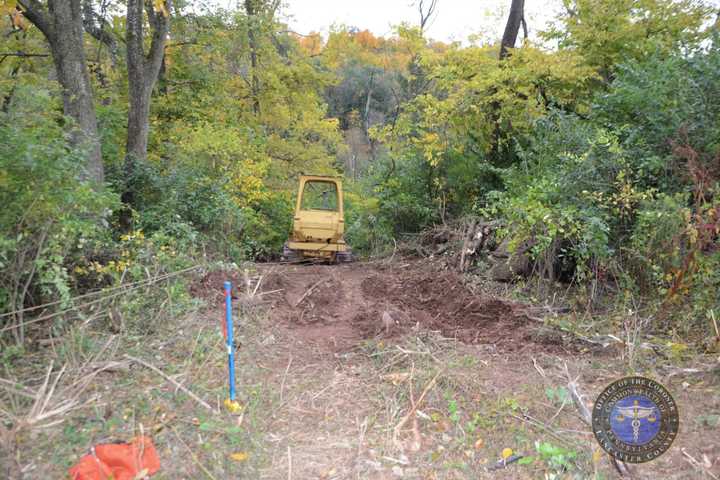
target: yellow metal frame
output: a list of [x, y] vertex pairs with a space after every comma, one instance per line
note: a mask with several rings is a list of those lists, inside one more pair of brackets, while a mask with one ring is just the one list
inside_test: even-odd
[[325, 252], [331, 253], [332, 252], [343, 252], [347, 250], [347, 247], [344, 241], [336, 243], [307, 242], [298, 242], [290, 241], [288, 243], [288, 247], [293, 250], [295, 250]]
[[314, 181], [319, 182], [334, 183], [336, 186], [338, 198], [338, 214], [342, 220], [344, 217], [344, 202], [341, 177], [306, 175], [301, 175], [296, 202], [295, 213], [295, 217], [297, 217], [299, 212], [303, 211], [301, 205], [305, 184]]
[[[344, 200], [341, 177], [313, 175], [300, 175], [293, 225], [293, 234], [287, 245], [290, 249], [300, 252], [305, 257], [323, 257], [332, 258], [338, 252], [346, 252], [348, 249], [342, 237], [344, 230]], [[321, 182], [334, 184], [337, 192], [337, 210], [328, 211], [322, 210], [302, 210], [302, 203], [305, 185], [310, 182]], [[327, 219], [320, 220], [316, 217], [331, 216], [335, 218], [330, 222], [335, 240], [327, 241], [316, 241], [320, 239], [312, 236], [314, 224], [327, 222]]]

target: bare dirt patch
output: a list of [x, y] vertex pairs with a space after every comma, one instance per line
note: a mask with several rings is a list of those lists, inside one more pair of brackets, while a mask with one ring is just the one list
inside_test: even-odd
[[571, 345], [565, 345], [560, 333], [551, 338], [536, 333], [540, 325], [525, 314], [526, 305], [472, 292], [464, 283], [461, 276], [418, 261], [412, 261], [392, 266], [360, 264], [337, 266], [289, 266], [269, 273], [266, 288], [282, 290], [282, 295], [276, 296], [273, 306], [273, 316], [295, 330], [298, 336], [312, 342], [320, 338], [339, 350], [351, 349], [364, 340], [375, 338], [396, 338], [414, 329], [429, 329], [467, 344], [489, 344], [504, 351], [532, 349], [558, 353], [577, 350]]
[[224, 288], [223, 286], [225, 281], [231, 281], [235, 286], [242, 285], [243, 280], [240, 273], [236, 271], [213, 270], [205, 273], [194, 281], [190, 287], [190, 292], [195, 298], [199, 298], [205, 301], [210, 305], [216, 305], [221, 304], [224, 300]]

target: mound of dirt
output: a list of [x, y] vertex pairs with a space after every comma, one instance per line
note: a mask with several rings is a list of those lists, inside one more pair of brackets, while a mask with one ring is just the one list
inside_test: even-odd
[[414, 318], [421, 326], [440, 331], [444, 336], [454, 338], [466, 343], [487, 343], [513, 350], [522, 348], [528, 337], [528, 327], [534, 326], [523, 312], [525, 306], [505, 300], [475, 295], [463, 284], [460, 276], [451, 272], [422, 272], [409, 276], [387, 292], [393, 303], [401, 306], [410, 318]]
[[194, 297], [204, 299], [210, 306], [221, 305], [224, 301], [224, 281], [231, 281], [235, 289], [240, 283], [240, 275], [236, 272], [231, 272], [220, 270], [215, 270], [204, 274], [190, 284], [190, 292]]
[[263, 283], [263, 290], [282, 290], [282, 295], [275, 295], [272, 314], [277, 320], [292, 328], [294, 335], [316, 345], [323, 342], [339, 350], [351, 349], [363, 340], [374, 338], [391, 338], [405, 334], [411, 329], [421, 328], [438, 331], [443, 335], [466, 343], [491, 344], [504, 351], [515, 351], [530, 348], [554, 351], [567, 351], [561, 335], [538, 334], [538, 324], [525, 314], [526, 305], [497, 298], [475, 294], [464, 284], [461, 276], [418, 261], [399, 266], [379, 267], [361, 263], [336, 266], [288, 266], [269, 275]]

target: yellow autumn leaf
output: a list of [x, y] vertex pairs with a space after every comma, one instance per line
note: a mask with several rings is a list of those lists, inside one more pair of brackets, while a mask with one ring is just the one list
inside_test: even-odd
[[503, 460], [506, 460], [513, 455], [513, 450], [510, 448], [504, 448], [501, 455], [502, 455]]
[[160, 13], [164, 16], [167, 17], [169, 16], [169, 12], [167, 9], [165, 0], [154, 0], [154, 7], [155, 11]]
[[390, 382], [396, 386], [404, 382], [409, 378], [410, 374], [406, 372], [402, 373], [393, 373], [387, 374], [382, 376], [383, 379]]
[[592, 457], [593, 463], [597, 464], [601, 459], [602, 457], [602, 450], [598, 448], [593, 452], [593, 456]]
[[14, 13], [16, 9], [17, 4], [17, 0], [0, 0], [0, 15], [9, 15]]
[[231, 459], [238, 462], [243, 462], [249, 459], [249, 454], [246, 452], [235, 452], [237, 453], [232, 453], [230, 456]]

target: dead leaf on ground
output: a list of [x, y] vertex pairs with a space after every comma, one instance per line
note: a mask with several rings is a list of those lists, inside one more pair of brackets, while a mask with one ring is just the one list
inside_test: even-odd
[[396, 386], [408, 380], [410, 374], [406, 372], [403, 373], [399, 372], [395, 373], [386, 374], [381, 377], [383, 380], [391, 382], [392, 384]]
[[146, 468], [144, 468], [144, 469], [137, 473], [133, 479], [134, 480], [143, 480], [149, 477], [149, 470]]
[[249, 456], [250, 455], [246, 452], [235, 452], [237, 453], [232, 453], [230, 456], [231, 459], [238, 462], [243, 462], [248, 460]]

